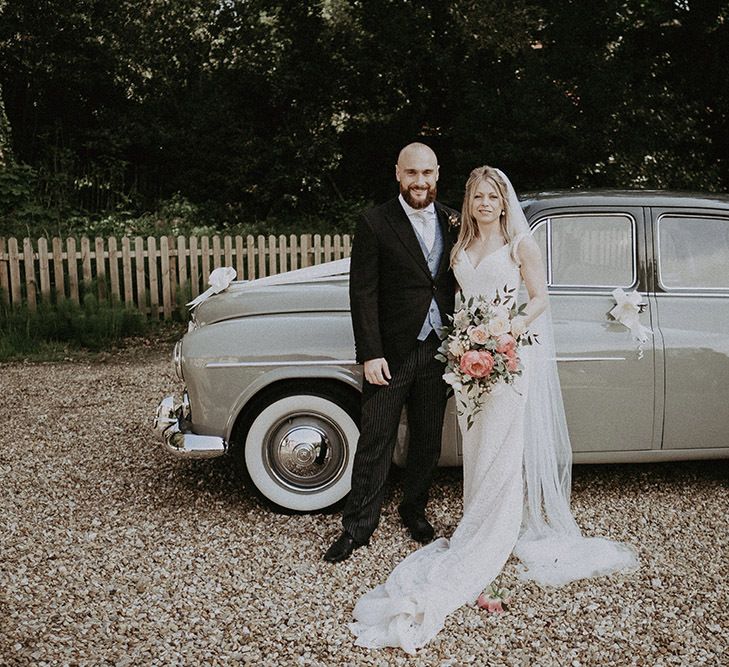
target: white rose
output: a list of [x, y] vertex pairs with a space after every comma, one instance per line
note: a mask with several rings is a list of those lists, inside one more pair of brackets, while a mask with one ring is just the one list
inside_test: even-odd
[[494, 318], [508, 319], [510, 315], [510, 309], [503, 305], [497, 305], [491, 307], [491, 311]]
[[488, 330], [490, 335], [496, 337], [509, 332], [510, 327], [508, 317], [495, 317], [489, 321], [488, 326]]
[[463, 309], [461, 309], [454, 314], [454, 326], [459, 329], [463, 329], [467, 327], [469, 323], [469, 317], [467, 311]]
[[463, 343], [460, 339], [457, 338], [450, 342], [448, 348], [449, 352], [454, 356], [459, 357], [463, 355], [465, 351]]
[[513, 319], [511, 323], [511, 334], [516, 338], [524, 334], [527, 330], [527, 326], [525, 318], [522, 316], [518, 316]]
[[469, 327], [468, 332], [469, 337], [472, 343], [483, 345], [487, 342], [489, 334], [487, 328], [483, 324], [475, 327]]
[[446, 383], [450, 385], [455, 389], [461, 389], [462, 385], [459, 378], [454, 372], [448, 372], [443, 375], [443, 379]]

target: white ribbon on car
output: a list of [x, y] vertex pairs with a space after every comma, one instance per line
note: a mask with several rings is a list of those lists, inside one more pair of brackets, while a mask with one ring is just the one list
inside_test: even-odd
[[210, 274], [208, 280], [209, 288], [204, 292], [196, 297], [191, 301], [186, 304], [191, 310], [214, 294], [217, 294], [227, 289], [230, 284], [236, 277], [236, 272], [234, 268], [230, 267], [220, 267], [213, 270]]
[[[350, 258], [337, 260], [244, 282], [239, 282], [238, 286], [242, 288], [310, 282], [324, 281], [334, 277], [349, 275]], [[227, 289], [236, 276], [236, 271], [231, 267], [222, 267], [215, 269], [210, 275], [207, 282], [211, 287], [187, 304], [191, 310], [211, 296]]]
[[252, 287], [296, 283], [314, 281], [322, 281], [330, 278], [349, 274], [350, 258], [346, 258], [337, 260], [261, 278], [244, 283], [243, 287]]
[[635, 290], [626, 294], [622, 288], [613, 289], [612, 295], [615, 300], [616, 304], [609, 313], [615, 320], [629, 329], [634, 339], [638, 344], [638, 358], [643, 358], [643, 346], [648, 340], [649, 335], [653, 334], [652, 330], [641, 323], [639, 317], [642, 298], [640, 294]]

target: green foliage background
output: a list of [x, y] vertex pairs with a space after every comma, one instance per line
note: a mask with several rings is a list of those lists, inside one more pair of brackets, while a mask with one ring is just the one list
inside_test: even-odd
[[143, 233], [234, 228], [257, 233], [350, 231], [358, 209], [395, 193], [393, 167], [399, 147], [416, 138], [434, 146], [441, 163], [440, 199], [458, 207], [466, 177], [474, 166], [489, 163], [505, 168], [520, 191], [564, 187], [648, 187], [726, 191], [729, 183], [729, 82], [723, 70], [729, 59], [729, 3], [712, 0], [477, 1], [339, 0], [296, 2], [244, 0], [14, 0], [3, 8], [0, 0], [0, 91], [9, 123], [0, 133], [0, 235]]
[[52, 303], [40, 302], [34, 310], [25, 306], [10, 306], [0, 297], [0, 361], [19, 358], [62, 358], [71, 350], [85, 349], [96, 352], [111, 349], [125, 337], [144, 335], [150, 326], [143, 314], [138, 310], [107, 301], [100, 301], [88, 290], [79, 305], [69, 299]]

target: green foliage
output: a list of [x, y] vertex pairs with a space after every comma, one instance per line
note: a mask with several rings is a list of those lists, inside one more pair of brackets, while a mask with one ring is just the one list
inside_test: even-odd
[[113, 236], [157, 236], [168, 235], [218, 233], [210, 221], [209, 213], [176, 192], [171, 198], [161, 201], [157, 212], [134, 215], [131, 211], [119, 210], [100, 216], [74, 216], [67, 219], [64, 224], [63, 236], [71, 235], [78, 236], [100, 237]]
[[23, 231], [25, 235], [30, 235], [38, 229], [47, 225], [49, 218], [48, 211], [38, 202], [36, 194], [37, 178], [37, 173], [30, 165], [14, 163], [0, 168], [0, 236], [19, 235], [19, 231]]
[[[244, 217], [238, 218], [232, 211], [222, 212], [216, 206], [211, 209], [193, 203], [188, 199], [177, 193], [169, 199], [162, 201], [158, 211], [137, 216], [128, 211], [117, 211], [102, 215], [71, 215], [59, 222], [53, 221], [47, 212], [33, 215], [38, 212], [36, 208], [30, 209], [28, 215], [8, 215], [4, 222], [0, 217], [0, 236], [57, 237], [102, 237], [171, 236], [256, 235], [353, 233], [359, 214], [373, 203], [362, 199], [334, 200], [322, 206], [318, 212], [286, 213], [258, 221], [249, 221]], [[0, 172], [0, 189], [2, 186], [2, 172]]]
[[31, 200], [36, 178], [36, 173], [30, 166], [13, 164], [4, 168], [0, 167], [0, 216], [5, 217], [28, 205]]
[[[14, 163], [14, 157], [12, 147], [11, 130], [4, 105], [4, 100], [2, 92], [2, 86], [0, 83], [0, 170]], [[4, 1], [0, 0], [0, 15], [5, 7]]]
[[58, 346], [95, 351], [107, 350], [126, 337], [144, 335], [148, 325], [143, 314], [134, 309], [105, 301], [99, 301], [91, 292], [85, 292], [81, 306], [70, 300], [62, 300], [55, 304], [40, 303], [35, 311], [30, 310], [27, 305], [11, 307], [0, 300], [0, 360], [35, 355], [44, 350]]
[[506, 169], [520, 190], [578, 186], [662, 187], [719, 190], [729, 189], [729, 82], [722, 69], [729, 60], [729, 10], [725, 2], [666, 2], [662, 0], [596, 0], [590, 4], [557, 0], [453, 0], [449, 2], [326, 0], [317, 3], [199, 0], [112, 0], [106, 3], [16, 0], [6, 6], [0, 26], [0, 89], [12, 130], [13, 151], [36, 175], [0, 186], [0, 207], [15, 206], [4, 220], [55, 233], [70, 219], [88, 234], [153, 233], [157, 230], [245, 228], [264, 233], [286, 233], [313, 224], [318, 232], [350, 230], [358, 205], [382, 200], [396, 192], [393, 169], [398, 149], [410, 140], [424, 140], [435, 148], [441, 162], [440, 199], [458, 206], [469, 170], [486, 162]]

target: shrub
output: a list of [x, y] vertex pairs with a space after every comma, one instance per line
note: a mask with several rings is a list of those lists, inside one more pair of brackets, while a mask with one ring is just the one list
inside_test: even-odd
[[55, 220], [53, 211], [43, 209], [33, 202], [28, 184], [34, 175], [29, 173], [0, 175], [0, 236], [28, 237], [53, 236], [93, 237], [152, 236], [229, 235], [332, 234], [353, 233], [358, 218], [362, 211], [371, 206], [371, 202], [359, 199], [335, 200], [321, 207], [315, 213], [284, 209], [270, 215], [264, 219], [250, 219], [248, 211], [229, 209], [211, 205], [197, 205], [178, 193], [168, 199], [160, 201], [154, 212], [136, 213], [121, 205], [118, 209], [96, 214], [69, 212], [59, 220]]
[[143, 314], [137, 310], [107, 301], [100, 302], [93, 294], [86, 292], [80, 305], [66, 298], [54, 304], [39, 303], [35, 312], [26, 305], [12, 307], [0, 302], [0, 360], [42, 353], [49, 345], [58, 344], [72, 348], [99, 351], [108, 349], [125, 337], [145, 334], [149, 325]]

